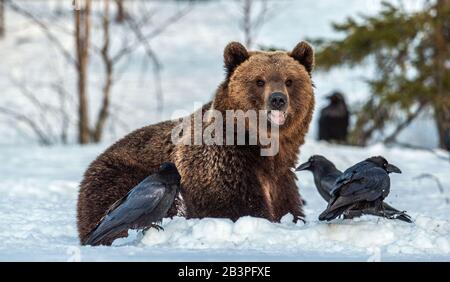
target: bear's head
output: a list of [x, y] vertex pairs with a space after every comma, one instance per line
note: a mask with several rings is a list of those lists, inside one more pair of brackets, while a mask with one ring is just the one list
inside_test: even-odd
[[276, 52], [248, 51], [241, 43], [233, 42], [227, 45], [224, 52], [224, 58], [226, 73], [226, 79], [222, 86], [222, 90], [216, 96], [216, 107], [228, 110], [241, 110], [245, 112], [251, 110], [258, 111], [262, 110], [267, 111], [267, 117], [268, 121], [279, 126], [281, 132], [287, 132], [298, 133], [301, 128], [305, 135], [312, 116], [314, 105], [313, 85], [311, 77], [314, 61], [314, 51], [307, 42], [301, 42], [290, 52], [274, 51]]

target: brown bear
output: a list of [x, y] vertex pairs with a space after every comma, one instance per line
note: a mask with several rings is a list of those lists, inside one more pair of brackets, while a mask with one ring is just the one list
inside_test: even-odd
[[[311, 121], [314, 107], [314, 96], [311, 76], [314, 60], [313, 50], [309, 44], [301, 42], [290, 52], [277, 52], [247, 51], [241, 43], [231, 42], [224, 50], [226, 78], [218, 88], [211, 102], [202, 107], [201, 113], [211, 109], [224, 113], [229, 110], [262, 110], [274, 113], [267, 116], [279, 126], [278, 136], [279, 148], [277, 154], [270, 156], [262, 156], [260, 152], [261, 144], [251, 145], [213, 145], [202, 144], [198, 145], [174, 144], [172, 136], [173, 129], [180, 124], [180, 120], [166, 121], [139, 129], [131, 133], [110, 147], [89, 166], [80, 185], [77, 220], [80, 240], [83, 245], [86, 237], [104, 215], [110, 206], [146, 177], [156, 171], [160, 164], [167, 161], [175, 163], [181, 176], [181, 193], [183, 205], [183, 215], [189, 218], [215, 217], [235, 220], [243, 216], [262, 217], [274, 222], [279, 221], [287, 213], [294, 215], [295, 220], [303, 218], [302, 202], [296, 182], [296, 177], [292, 170], [296, 164], [300, 146], [304, 143], [304, 137]], [[178, 199], [169, 212], [168, 217], [180, 214], [182, 202]], [[115, 238], [111, 238], [105, 245], [111, 244]], [[250, 126], [246, 123], [246, 131]]]

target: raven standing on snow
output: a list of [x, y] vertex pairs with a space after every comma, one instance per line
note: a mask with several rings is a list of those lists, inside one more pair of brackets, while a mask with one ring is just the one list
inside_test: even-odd
[[113, 204], [91, 233], [88, 238], [85, 244], [90, 245], [100, 245], [124, 231], [130, 229], [142, 229], [147, 230], [152, 227], [158, 229], [163, 229], [158, 224], [166, 215], [180, 189], [180, 176], [177, 169], [173, 163], [163, 163], [160, 167], [158, 172], [149, 176], [131, 190], [129, 191], [127, 195]]
[[389, 173], [401, 173], [400, 169], [393, 165], [388, 163], [382, 156], [372, 157], [349, 168], [336, 180], [327, 209], [319, 216], [319, 220], [325, 220], [329, 221], [343, 214], [347, 214], [352, 217], [361, 215], [363, 210], [366, 213], [381, 216], [392, 219], [398, 218], [399, 215], [404, 215], [404, 212], [395, 212], [384, 209], [383, 201], [388, 195], [390, 191], [390, 182]]
[[346, 105], [344, 96], [339, 92], [335, 92], [326, 98], [330, 100], [330, 104], [321, 110], [319, 121], [319, 134], [318, 139], [328, 141], [346, 141], [347, 137], [349, 122], [349, 113]]
[[[307, 170], [313, 172], [314, 182], [319, 193], [326, 202], [330, 201], [336, 180], [342, 175], [341, 171], [337, 169], [333, 163], [321, 155], [315, 155], [310, 157], [308, 161], [300, 165], [295, 171], [300, 171]], [[400, 220], [411, 223], [411, 217], [404, 212], [398, 210], [384, 202], [383, 202], [381, 207], [365, 202], [363, 202], [343, 212], [344, 218], [348, 219], [366, 214], [384, 217], [387, 215], [391, 218], [399, 219]]]

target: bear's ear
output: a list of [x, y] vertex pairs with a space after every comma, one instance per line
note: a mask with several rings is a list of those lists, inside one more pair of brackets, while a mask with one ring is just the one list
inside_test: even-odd
[[305, 67], [310, 76], [314, 66], [314, 52], [311, 46], [306, 42], [302, 41], [302, 42], [298, 43], [291, 53], [290, 54], [291, 58], [292, 57]]
[[235, 69], [242, 63], [249, 58], [249, 56], [248, 52], [245, 47], [241, 44], [237, 42], [230, 42], [226, 47], [224, 51], [224, 61], [227, 74], [227, 78], [229, 78]]

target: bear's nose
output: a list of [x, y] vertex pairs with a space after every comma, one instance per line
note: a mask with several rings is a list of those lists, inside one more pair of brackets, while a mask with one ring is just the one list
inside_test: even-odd
[[284, 94], [280, 92], [273, 92], [269, 97], [269, 104], [272, 110], [278, 110], [282, 111], [286, 109], [287, 105], [287, 96]]

